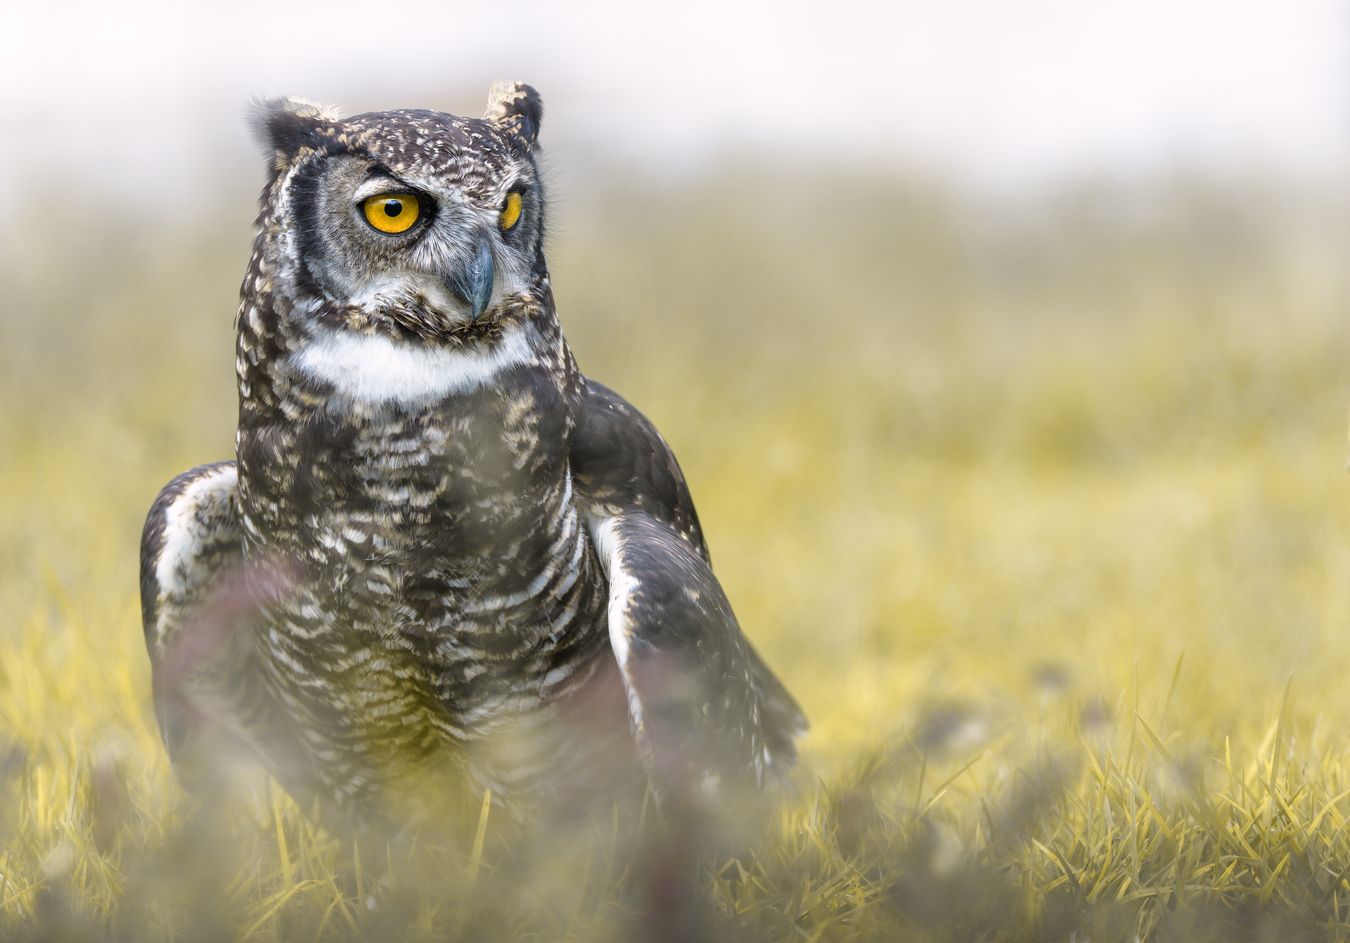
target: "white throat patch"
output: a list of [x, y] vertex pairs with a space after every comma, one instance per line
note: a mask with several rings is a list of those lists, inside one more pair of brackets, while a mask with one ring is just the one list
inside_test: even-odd
[[343, 395], [361, 403], [410, 402], [431, 401], [478, 388], [506, 368], [535, 361], [524, 325], [511, 328], [491, 350], [474, 351], [410, 347], [378, 335], [365, 335], [326, 328], [317, 333], [304, 347], [291, 355], [291, 362], [307, 377], [328, 383]]

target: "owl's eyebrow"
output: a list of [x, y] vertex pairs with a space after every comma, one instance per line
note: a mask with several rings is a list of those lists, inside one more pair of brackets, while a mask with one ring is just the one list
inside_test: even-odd
[[395, 189], [402, 191], [421, 193], [420, 189], [412, 186], [390, 173], [383, 174], [368, 174], [365, 180], [354, 188], [352, 195], [354, 199], [359, 200]]

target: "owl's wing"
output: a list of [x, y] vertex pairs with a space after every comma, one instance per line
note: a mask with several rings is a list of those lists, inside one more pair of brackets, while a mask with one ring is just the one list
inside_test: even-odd
[[670, 449], [649, 421], [619, 395], [589, 380], [570, 455], [576, 493], [586, 507], [593, 540], [610, 582], [609, 633], [628, 699], [629, 710], [644, 761], [659, 782], [678, 792], [694, 789], [712, 791], [731, 783], [761, 785], [768, 776], [782, 775], [796, 758], [794, 739], [806, 730], [806, 719], [794, 699], [746, 640], [712, 568], [687, 485]]
[[250, 573], [245, 567], [236, 493], [237, 475], [234, 461], [199, 466], [177, 477], [160, 492], [148, 514], [141, 541], [140, 580], [143, 627], [151, 663], [154, 705], [161, 736], [178, 772], [190, 788], [202, 784], [203, 761], [216, 762], [253, 745], [246, 731], [258, 720], [264, 697], [256, 667], [249, 662], [251, 648], [242, 626], [258, 607], [260, 588], [277, 579], [277, 573]]

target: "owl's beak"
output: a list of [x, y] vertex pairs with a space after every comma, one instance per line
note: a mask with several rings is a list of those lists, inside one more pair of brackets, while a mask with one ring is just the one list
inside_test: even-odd
[[452, 292], [468, 304], [472, 312], [471, 320], [476, 320], [488, 306], [492, 294], [494, 282], [494, 263], [491, 245], [488, 234], [483, 234], [471, 259], [463, 268], [448, 279], [448, 285]]

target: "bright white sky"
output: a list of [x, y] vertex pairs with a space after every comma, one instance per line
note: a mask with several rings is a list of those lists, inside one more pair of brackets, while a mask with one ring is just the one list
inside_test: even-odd
[[491, 79], [517, 76], [539, 87], [548, 106], [543, 141], [555, 152], [609, 152], [615, 159], [665, 171], [697, 168], [740, 145], [794, 156], [944, 166], [978, 180], [1015, 185], [1089, 167], [1125, 173], [1178, 161], [1321, 174], [1350, 168], [1350, 10], [1344, 0], [927, 0], [736, 3], [693, 0], [666, 5], [592, 0], [487, 2], [377, 0], [294, 3], [254, 0], [219, 5], [167, 4], [24, 2], [2, 14], [5, 55], [0, 61], [0, 116], [8, 130], [0, 187], [54, 172], [77, 173], [86, 185], [132, 194], [147, 186], [201, 187], [221, 168], [212, 156], [244, 159], [250, 154], [242, 116], [250, 96], [284, 93], [341, 104], [348, 110], [421, 105], [477, 114]]

